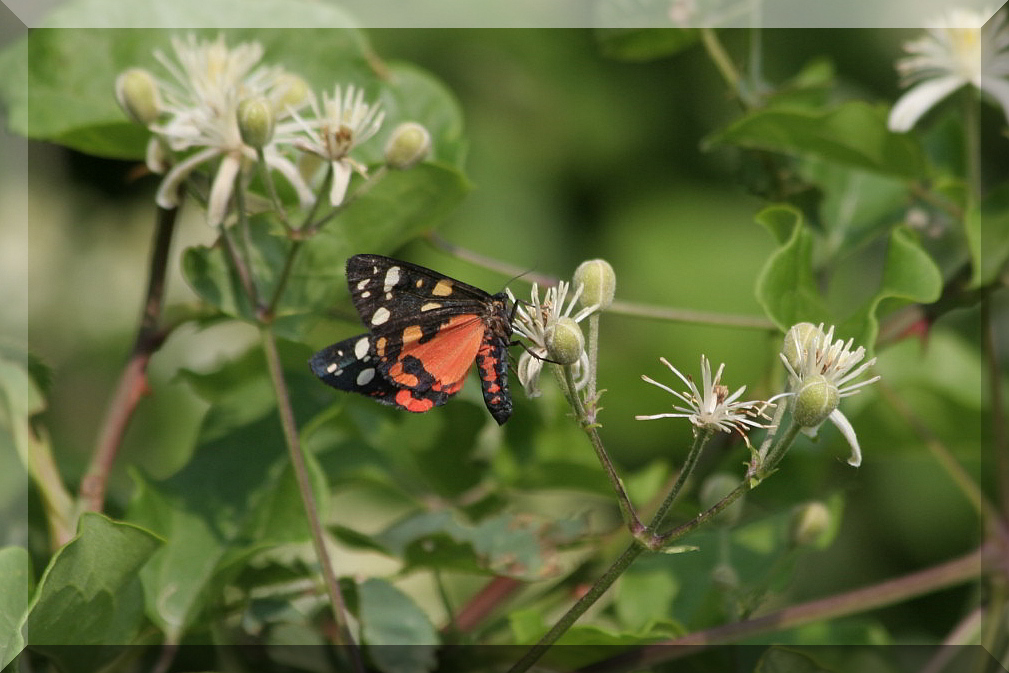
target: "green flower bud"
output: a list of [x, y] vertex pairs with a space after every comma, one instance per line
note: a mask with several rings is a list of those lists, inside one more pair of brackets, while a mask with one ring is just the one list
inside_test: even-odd
[[615, 292], [615, 274], [611, 265], [603, 259], [592, 259], [584, 262], [578, 266], [573, 277], [573, 284], [577, 287], [580, 283], [584, 288], [579, 302], [584, 306], [598, 305], [601, 311], [607, 309], [612, 303]]
[[561, 317], [546, 329], [545, 340], [549, 359], [563, 365], [572, 365], [578, 362], [584, 350], [584, 337], [580, 328], [574, 320], [568, 317]]
[[148, 126], [156, 121], [160, 113], [161, 105], [160, 96], [156, 81], [148, 71], [141, 68], [131, 68], [120, 74], [115, 80], [115, 92], [118, 103], [132, 120], [144, 126]]
[[824, 376], [818, 374], [807, 377], [798, 392], [794, 410], [794, 419], [804, 428], [814, 428], [819, 426], [838, 406], [840, 398], [839, 389]]
[[[699, 499], [702, 511], [706, 511], [720, 501], [737, 487], [740, 483], [738, 479], [730, 474], [724, 473], [715, 473], [707, 477], [702, 484], [699, 494]], [[740, 497], [716, 515], [712, 520], [717, 525], [730, 527], [738, 522], [744, 508], [744, 497]]]
[[411, 168], [425, 159], [430, 153], [432, 146], [432, 139], [430, 134], [424, 126], [415, 122], [404, 122], [394, 129], [385, 147], [384, 153], [387, 164], [392, 168], [404, 170]]
[[823, 333], [820, 328], [810, 322], [803, 322], [794, 325], [789, 329], [784, 338], [782, 352], [789, 364], [795, 372], [799, 373], [804, 357], [804, 353], [811, 347], [816, 336]]
[[820, 543], [830, 528], [831, 522], [830, 512], [826, 505], [821, 502], [815, 501], [800, 506], [794, 509], [791, 517], [789, 538], [792, 544], [797, 547], [810, 546]]
[[272, 106], [268, 100], [262, 97], [257, 97], [244, 100], [239, 104], [237, 112], [238, 125], [243, 142], [251, 147], [259, 149], [265, 146], [272, 137], [274, 128], [274, 114]]

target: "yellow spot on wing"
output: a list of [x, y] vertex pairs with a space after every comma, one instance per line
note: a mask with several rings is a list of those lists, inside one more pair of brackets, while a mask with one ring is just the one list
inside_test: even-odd
[[446, 279], [441, 279], [435, 285], [431, 292], [432, 295], [442, 297], [451, 295], [453, 291], [453, 281]]

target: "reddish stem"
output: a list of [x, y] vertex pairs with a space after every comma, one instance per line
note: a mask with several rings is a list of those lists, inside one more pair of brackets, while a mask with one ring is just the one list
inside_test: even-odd
[[137, 334], [128, 359], [109, 404], [99, 432], [94, 452], [79, 489], [80, 507], [86, 511], [102, 511], [108, 477], [130, 421], [141, 398], [149, 392], [146, 371], [151, 356], [162, 344], [167, 335], [158, 326], [163, 302], [170, 247], [179, 208], [166, 209], [158, 208], [155, 239], [151, 254], [149, 281], [144, 308]]

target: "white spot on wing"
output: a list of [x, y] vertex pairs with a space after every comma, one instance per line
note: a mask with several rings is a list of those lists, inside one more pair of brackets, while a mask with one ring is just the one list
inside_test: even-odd
[[359, 386], [363, 386], [368, 384], [374, 378], [375, 372], [375, 368], [368, 368], [361, 371], [358, 375], [355, 383]]
[[355, 357], [359, 360], [365, 359], [368, 353], [369, 347], [369, 340], [367, 337], [363, 337], [355, 343], [354, 349]]
[[333, 374], [336, 370], [337, 372], [338, 367], [336, 363], [330, 363], [326, 368], [327, 373]]
[[363, 290], [369, 284], [370, 280], [371, 279], [365, 278], [358, 282], [356, 288], [359, 290]]
[[373, 313], [371, 320], [371, 325], [382, 325], [389, 319], [391, 315], [389, 310], [384, 307], [380, 307]]
[[392, 266], [387, 270], [384, 281], [384, 291], [388, 293], [400, 280], [400, 267], [396, 266]]

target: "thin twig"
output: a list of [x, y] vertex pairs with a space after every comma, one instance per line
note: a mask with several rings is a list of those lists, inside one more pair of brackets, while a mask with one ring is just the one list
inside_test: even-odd
[[964, 469], [948, 449], [891, 388], [883, 380], [877, 383], [882, 396], [925, 445], [981, 517], [989, 524], [998, 521], [998, 512], [977, 484]]
[[1007, 423], [1005, 401], [1002, 388], [1001, 359], [997, 346], [996, 325], [992, 319], [991, 298], [987, 297], [981, 302], [983, 338], [983, 343], [988, 376], [990, 407], [992, 411], [991, 423], [993, 436], [993, 450], [996, 463], [997, 487], [999, 494], [1002, 517], [1009, 521], [1009, 437], [1007, 437]]
[[764, 633], [776, 632], [803, 625], [865, 612], [890, 605], [972, 580], [997, 563], [1001, 551], [996, 544], [986, 544], [967, 555], [928, 569], [845, 593], [798, 605], [745, 621], [732, 623], [696, 632], [658, 644], [645, 646], [626, 655], [620, 655], [581, 669], [578, 673], [612, 673], [618, 671], [637, 670], [686, 656], [713, 645], [733, 643]]
[[348, 627], [346, 607], [326, 547], [324, 534], [302, 449], [274, 336], [267, 325], [261, 328], [262, 341], [272, 384], [274, 388], [280, 420], [306, 515], [312, 535], [312, 540], [321, 569], [336, 627], [336, 644], [349, 650], [354, 670], [363, 673], [364, 668], [360, 652]]
[[102, 511], [108, 478], [129, 423], [140, 400], [148, 391], [146, 371], [151, 356], [161, 345], [168, 334], [159, 329], [170, 249], [179, 207], [167, 209], [158, 207], [154, 243], [151, 253], [147, 292], [140, 324], [127, 361], [108, 406], [98, 434], [95, 448], [88, 467], [81, 481], [78, 495], [82, 511]]

